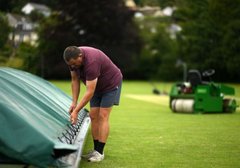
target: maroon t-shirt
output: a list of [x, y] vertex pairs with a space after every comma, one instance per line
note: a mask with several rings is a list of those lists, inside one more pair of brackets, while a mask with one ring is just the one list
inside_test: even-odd
[[97, 85], [95, 91], [95, 92], [99, 93], [103, 93], [114, 89], [119, 85], [122, 80], [122, 74], [119, 68], [110, 60], [108, 56], [106, 56], [103, 52], [98, 49], [90, 47], [79, 47], [81, 50], [83, 54], [83, 65], [81, 68], [75, 69], [70, 68], [71, 71], [76, 71], [80, 80], [81, 80], [85, 85], [87, 80], [90, 81], [95, 79], [98, 78]]

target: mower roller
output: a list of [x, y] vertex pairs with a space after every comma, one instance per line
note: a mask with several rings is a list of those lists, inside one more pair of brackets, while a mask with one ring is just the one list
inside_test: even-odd
[[[171, 89], [169, 106], [173, 112], [192, 113], [218, 113], [231, 112], [235, 112], [238, 105], [237, 104], [235, 99], [229, 97], [225, 97], [225, 95], [229, 95], [234, 96], [235, 92], [234, 88], [226, 85], [214, 83], [211, 79], [211, 77], [215, 72], [215, 70], [212, 69], [205, 71], [201, 75], [198, 70], [189, 70], [188, 73], [186, 82], [178, 83], [173, 85]], [[208, 77], [210, 81], [202, 81], [202, 77]]]

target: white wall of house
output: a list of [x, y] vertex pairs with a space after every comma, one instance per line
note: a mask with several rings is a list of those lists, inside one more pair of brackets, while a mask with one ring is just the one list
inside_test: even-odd
[[31, 43], [29, 44], [34, 45], [35, 45], [38, 38], [38, 36], [34, 29], [35, 29], [36, 25], [36, 24], [33, 23], [28, 19], [24, 16], [15, 14], [12, 14], [8, 13], [7, 16], [9, 24], [13, 29], [13, 31], [9, 34], [9, 38], [13, 43], [16, 48], [21, 42]]

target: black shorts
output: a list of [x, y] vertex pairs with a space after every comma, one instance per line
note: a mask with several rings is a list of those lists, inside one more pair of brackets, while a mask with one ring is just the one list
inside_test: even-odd
[[121, 90], [121, 83], [120, 85], [115, 88], [115, 89], [105, 93], [94, 93], [94, 94], [91, 100], [90, 101], [90, 107], [99, 107], [108, 108], [113, 106], [114, 105], [119, 105]]

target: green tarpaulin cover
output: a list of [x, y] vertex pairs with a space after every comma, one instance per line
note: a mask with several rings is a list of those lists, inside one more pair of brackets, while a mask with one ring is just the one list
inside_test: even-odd
[[59, 137], [63, 135], [63, 132], [67, 130], [70, 124], [69, 119], [68, 109], [71, 103], [71, 98], [64, 93], [49, 82], [43, 79], [26, 72], [9, 68], [4, 68], [0, 68], [0, 154], [21, 162], [31, 164], [40, 167], [46, 167], [54, 162], [60, 156], [68, 154], [77, 150], [77, 146], [59, 141]]

